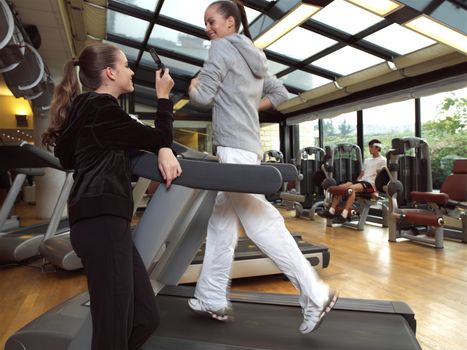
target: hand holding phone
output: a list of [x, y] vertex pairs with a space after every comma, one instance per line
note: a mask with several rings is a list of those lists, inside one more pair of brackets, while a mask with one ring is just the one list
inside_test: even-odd
[[165, 66], [160, 59], [156, 52], [153, 48], [149, 48], [149, 52], [154, 61], [156, 65], [156, 70], [161, 70], [160, 76], [162, 77], [164, 73], [165, 69]]

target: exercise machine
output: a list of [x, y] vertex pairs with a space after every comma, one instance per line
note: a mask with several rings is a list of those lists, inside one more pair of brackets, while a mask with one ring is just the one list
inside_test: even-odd
[[[429, 145], [422, 139], [414, 137], [398, 138], [392, 140], [392, 148], [388, 154], [389, 163], [387, 171], [390, 175], [391, 182], [388, 186], [388, 194], [391, 198], [389, 205], [391, 216], [389, 223], [389, 241], [398, 242], [402, 240], [408, 240], [429, 245], [439, 249], [444, 248], [444, 235], [467, 243], [467, 219], [462, 202], [455, 199], [465, 199], [465, 189], [467, 169], [463, 175], [462, 159], [458, 162], [453, 171], [461, 174], [448, 180], [441, 193], [432, 193], [432, 176]], [[445, 229], [445, 215], [450, 214], [457, 218], [462, 224], [462, 230]], [[453, 194], [452, 199], [446, 191]]]
[[[263, 153], [263, 156], [262, 163], [269, 164], [284, 163], [284, 157], [282, 153], [282, 152], [275, 150], [268, 150]], [[276, 205], [281, 203], [281, 197], [280, 195], [282, 191], [286, 188], [287, 184], [285, 183], [283, 187], [283, 188], [275, 193], [267, 194], [265, 194], [266, 199]]]
[[[363, 168], [363, 159], [361, 150], [358, 145], [345, 143], [331, 146], [326, 146], [326, 162], [324, 167], [326, 178], [323, 182], [326, 194], [325, 206], [329, 207], [335, 194], [345, 197], [351, 194], [352, 190], [349, 188], [338, 187], [338, 185], [348, 182], [355, 182]], [[384, 194], [379, 192], [377, 196], [365, 193], [358, 193], [352, 208], [353, 215], [349, 214], [351, 216], [349, 221], [342, 224], [344, 226], [362, 231], [366, 222], [371, 222], [380, 224], [384, 227], [388, 227], [388, 208]], [[327, 219], [327, 226], [332, 226], [332, 219]]]
[[311, 220], [315, 220], [315, 213], [324, 206], [324, 193], [322, 185], [325, 176], [321, 168], [324, 161], [324, 157], [325, 153], [323, 149], [319, 147], [310, 146], [301, 149], [297, 155], [296, 165], [301, 177], [296, 183], [295, 191], [291, 193], [283, 193], [282, 198], [290, 200], [294, 200], [294, 208], [296, 212], [296, 217], [308, 218]]
[[[154, 198], [149, 204], [134, 233], [134, 241], [148, 270], [160, 309], [161, 325], [144, 346], [143, 350], [182, 349], [292, 349], [305, 349], [318, 348], [323, 350], [340, 348], [366, 350], [372, 349], [422, 350], [415, 337], [416, 323], [413, 313], [406, 304], [398, 302], [345, 299], [340, 299], [318, 331], [303, 336], [296, 330], [302, 319], [297, 296], [259, 293], [231, 293], [230, 297], [236, 314], [236, 322], [219, 323], [208, 317], [202, 317], [189, 310], [186, 299], [192, 295], [193, 289], [167, 286], [175, 286], [195, 255], [205, 236], [207, 222], [213, 206], [217, 191], [256, 193], [266, 193], [277, 190], [282, 186], [283, 180], [278, 169], [270, 166], [262, 166], [215, 163], [180, 159], [183, 173], [168, 190], [163, 186], [159, 186]], [[92, 326], [87, 293], [83, 293], [56, 307], [30, 323], [10, 337], [6, 343], [5, 350], [27, 349], [70, 350], [90, 350]], [[133, 164], [133, 173], [161, 182], [160, 174], [154, 173], [155, 154], [143, 154]]]
[[[4, 232], [0, 232], [0, 263], [16, 263], [39, 256], [39, 247], [45, 238], [51, 237], [56, 234], [60, 234], [67, 231], [68, 223], [67, 219], [61, 220], [66, 203], [66, 199], [71, 188], [71, 174], [67, 174], [66, 178], [62, 187], [58, 201], [54, 209], [49, 224], [44, 224], [36, 225], [12, 231]], [[44, 174], [43, 168], [47, 167], [63, 171], [57, 159], [48, 153], [26, 142], [20, 143], [8, 143], [0, 144], [0, 165], [2, 168], [13, 169], [17, 174], [11, 189], [5, 201], [6, 207], [5, 211], [9, 211], [25, 180], [27, 175], [33, 175], [35, 176]], [[2, 215], [5, 215], [3, 211], [5, 207], [2, 207]]]

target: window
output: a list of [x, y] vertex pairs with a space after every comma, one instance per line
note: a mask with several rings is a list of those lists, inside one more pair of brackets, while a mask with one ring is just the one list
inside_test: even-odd
[[270, 151], [268, 150], [273, 150], [280, 151], [280, 141], [279, 128], [279, 124], [275, 123], [270, 124], [260, 124], [260, 138], [262, 146], [263, 152]]
[[323, 145], [328, 146], [333, 145], [341, 143], [348, 143], [357, 144], [357, 134], [356, 127], [357, 121], [356, 112], [352, 112], [350, 113], [346, 113], [331, 119], [323, 119]]
[[305, 122], [299, 124], [299, 149], [303, 149], [303, 148], [312, 146], [319, 147], [319, 129], [318, 120], [309, 121]]
[[451, 172], [454, 160], [461, 158], [467, 158], [467, 87], [456, 91], [438, 94], [426, 97], [420, 98], [421, 112], [421, 135], [427, 142], [430, 148], [431, 161], [433, 178], [433, 189], [440, 189], [444, 180]]
[[178, 120], [174, 122], [174, 140], [182, 144], [195, 150], [209, 154], [213, 154], [212, 139], [212, 127], [211, 122], [191, 121], [180, 121]]
[[382, 143], [382, 150], [381, 154], [385, 156], [387, 152], [391, 147], [391, 139], [398, 137], [413, 137], [415, 134], [415, 101], [413, 99], [405, 101], [392, 103], [363, 110], [363, 123], [364, 127], [363, 132], [363, 157], [366, 158], [370, 156], [367, 146], [368, 142], [372, 139], [379, 139]]

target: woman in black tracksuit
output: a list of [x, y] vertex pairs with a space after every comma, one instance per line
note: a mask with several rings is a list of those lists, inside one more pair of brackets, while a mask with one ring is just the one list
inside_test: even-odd
[[[66, 63], [64, 80], [56, 88], [51, 106], [51, 119], [49, 128], [43, 136], [43, 144], [48, 147], [54, 147], [54, 151], [64, 168], [74, 169], [74, 183], [68, 202], [72, 246], [81, 258], [86, 273], [91, 303], [91, 312], [93, 324], [92, 350], [135, 350], [141, 347], [158, 325], [159, 318], [154, 295], [146, 270], [133, 244], [130, 229], [133, 208], [128, 157], [128, 151], [142, 149], [158, 154], [158, 167], [168, 187], [181, 172], [181, 168], [171, 148], [172, 142], [173, 106], [168, 97], [174, 83], [167, 71], [161, 78], [160, 71], [156, 71], [156, 93], [158, 100], [158, 109], [155, 119], [156, 128], [148, 127], [131, 118], [119, 105], [117, 99], [121, 94], [133, 91], [132, 77], [134, 73], [128, 66], [127, 59], [121, 50], [109, 44], [95, 44], [85, 48], [79, 57]], [[75, 66], [79, 67], [79, 81], [92, 91], [78, 95], [79, 87]]]

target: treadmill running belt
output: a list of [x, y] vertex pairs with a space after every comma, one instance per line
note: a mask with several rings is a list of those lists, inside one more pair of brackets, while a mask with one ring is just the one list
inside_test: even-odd
[[[246, 237], [238, 238], [236, 249], [235, 247], [235, 260], [243, 260], [261, 257], [261, 258], [266, 257], [252, 241]], [[303, 254], [313, 253], [326, 252], [329, 248], [322, 246], [313, 245], [303, 240], [300, 235], [293, 235], [293, 237], [297, 243], [300, 249]], [[205, 244], [204, 242], [199, 249], [197, 254], [191, 263], [198, 264], [202, 264], [204, 258]], [[326, 265], [323, 267], [327, 267], [327, 263]]]
[[[333, 310], [328, 316], [318, 330], [306, 335], [302, 335], [297, 331], [301, 321], [301, 313], [299, 308], [290, 306], [252, 304], [237, 302], [233, 303], [235, 315], [235, 321], [223, 323], [204, 315], [198, 315], [189, 309], [186, 298], [159, 295], [157, 299], [160, 310], [161, 323], [159, 328], [143, 348], [144, 350], [167, 349], [205, 349], [247, 349], [277, 349], [286, 350], [305, 349], [334, 350], [338, 349], [373, 350], [395, 349], [400, 350], [421, 350], [413, 332], [404, 318], [398, 314], [392, 314], [339, 310]], [[182, 346], [185, 341], [190, 341], [189, 347]]]

